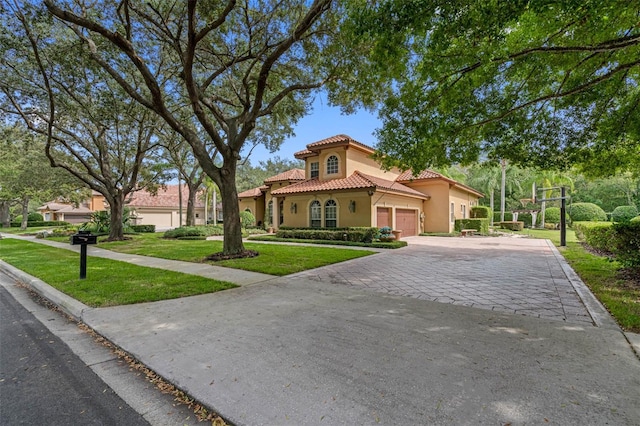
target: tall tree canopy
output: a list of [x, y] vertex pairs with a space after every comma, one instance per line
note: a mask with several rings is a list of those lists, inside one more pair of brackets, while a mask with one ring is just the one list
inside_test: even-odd
[[371, 47], [369, 56], [352, 56], [358, 78], [345, 82], [341, 90], [334, 90], [332, 100], [350, 107], [362, 103], [373, 107], [380, 100], [383, 126], [378, 133], [381, 156], [388, 165], [398, 160], [402, 166], [417, 169], [454, 163], [470, 163], [480, 158], [507, 159], [514, 164], [561, 169], [576, 165], [592, 175], [608, 175], [620, 170], [640, 170], [640, 3], [626, 0], [582, 0], [578, 1], [518, 0], [500, 2], [481, 0], [425, 0], [417, 1], [389, 0], [349, 0], [350, 18], [344, 29], [352, 34], [351, 41]]
[[[71, 29], [74, 35], [84, 46], [93, 63], [101, 67], [134, 100], [159, 116], [190, 145], [203, 170], [218, 186], [222, 193], [225, 236], [223, 251], [228, 254], [244, 253], [235, 184], [237, 163], [244, 144], [259, 142], [273, 148], [292, 132], [291, 125], [309, 109], [309, 94], [335, 75], [342, 62], [328, 53], [336, 26], [336, 14], [331, 14], [332, 0], [196, 1], [113, 2], [105, 0], [60, 2], [44, 0], [47, 10], [62, 27]], [[222, 165], [214, 162], [212, 145], [222, 158]], [[189, 113], [189, 120], [182, 120], [185, 108]]]
[[0, 62], [0, 108], [5, 114], [5, 120], [20, 120], [33, 132], [46, 139], [44, 151], [51, 165], [64, 170], [90, 188], [102, 194], [110, 205], [110, 240], [124, 239], [122, 221], [125, 200], [130, 193], [146, 188], [153, 188], [164, 180], [163, 168], [158, 167], [160, 150], [157, 139], [158, 116], [132, 100], [116, 82], [112, 81], [101, 67], [90, 61], [89, 54], [67, 28], [52, 25], [51, 20], [29, 7], [23, 10], [16, 4], [9, 6], [14, 13], [12, 20], [3, 14], [1, 44], [6, 47], [6, 54]]

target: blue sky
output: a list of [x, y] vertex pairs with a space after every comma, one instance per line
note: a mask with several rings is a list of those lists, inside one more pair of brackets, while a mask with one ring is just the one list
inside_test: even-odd
[[251, 164], [255, 166], [260, 162], [276, 156], [286, 159], [293, 160], [293, 153], [305, 149], [307, 144], [339, 134], [345, 134], [360, 142], [372, 146], [376, 145], [376, 140], [373, 134], [376, 128], [380, 127], [381, 123], [376, 114], [363, 110], [351, 115], [342, 115], [339, 108], [329, 106], [324, 95], [316, 97], [311, 113], [300, 120], [295, 127], [295, 136], [284, 141], [279, 150], [271, 154], [261, 145], [255, 148], [250, 157]]

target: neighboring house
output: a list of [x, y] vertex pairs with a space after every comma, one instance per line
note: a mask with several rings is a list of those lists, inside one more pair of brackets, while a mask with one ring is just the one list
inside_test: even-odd
[[[180, 199], [178, 189], [179, 185], [168, 185], [164, 188], [159, 188], [156, 195], [152, 194], [145, 190], [134, 192], [128, 200], [126, 204], [130, 211], [134, 220], [135, 224], [140, 225], [145, 224], [154, 225], [158, 228], [173, 228], [186, 224], [186, 217], [188, 197], [188, 188], [184, 185], [181, 186], [182, 198], [182, 220], [180, 220]], [[212, 220], [212, 214], [209, 206], [205, 216], [205, 206], [203, 192], [199, 192], [196, 198], [195, 207], [196, 225], [204, 225], [206, 220]], [[220, 213], [218, 213], [218, 220], [220, 220]]]
[[72, 204], [53, 201], [44, 204], [37, 209], [45, 221], [62, 221], [74, 224], [83, 223], [89, 221], [93, 212], [87, 205], [78, 205], [77, 207]]
[[45, 221], [63, 221], [74, 224], [83, 223], [89, 221], [93, 212], [105, 210], [107, 206], [102, 195], [96, 191], [93, 191], [90, 199], [77, 206], [71, 203], [61, 202], [56, 200], [46, 203], [38, 208], [38, 212], [42, 215]]
[[470, 208], [476, 205], [483, 194], [469, 187], [430, 170], [426, 170], [414, 176], [411, 172], [402, 172], [398, 170], [382, 171], [378, 163], [371, 158], [374, 149], [345, 135], [339, 135], [307, 145], [306, 149], [294, 154], [296, 158], [305, 161], [305, 170], [294, 169], [265, 180], [264, 185], [238, 194], [240, 210], [248, 210], [267, 226], [312, 227], [327, 227], [388, 226], [396, 230], [401, 230], [403, 236], [416, 235], [421, 232], [452, 232], [455, 219], [469, 217]]

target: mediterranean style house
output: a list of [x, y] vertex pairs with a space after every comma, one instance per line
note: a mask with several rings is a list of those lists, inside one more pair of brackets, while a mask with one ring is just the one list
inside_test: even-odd
[[402, 172], [398, 170], [383, 171], [372, 157], [374, 149], [345, 135], [338, 135], [307, 145], [306, 149], [294, 154], [296, 158], [305, 161], [305, 169], [294, 169], [265, 180], [264, 185], [238, 194], [240, 209], [251, 211], [260, 223], [276, 229], [280, 226], [297, 227], [357, 227], [362, 226], [389, 227], [402, 232], [402, 236], [410, 236], [425, 232], [452, 232], [455, 219], [468, 218], [471, 207], [476, 205], [483, 194], [469, 187], [430, 170], [426, 170], [414, 175], [411, 171]]

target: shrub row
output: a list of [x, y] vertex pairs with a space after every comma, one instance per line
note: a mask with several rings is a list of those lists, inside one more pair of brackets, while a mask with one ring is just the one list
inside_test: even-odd
[[572, 225], [578, 238], [593, 248], [610, 253], [625, 266], [640, 268], [640, 221], [632, 221], [628, 222], [615, 223], [605, 222], [577, 222]]
[[[68, 222], [60, 221], [32, 221], [27, 223], [27, 227], [32, 227], [55, 226], [65, 226], [70, 224]], [[10, 224], [11, 227], [19, 227], [21, 226], [21, 222], [12, 221]]]
[[505, 221], [503, 222], [499, 222], [498, 224], [501, 228], [506, 229], [508, 229], [514, 231], [522, 231], [524, 228], [524, 222], [520, 221]]
[[155, 225], [131, 225], [130, 227], [134, 232], [143, 233], [153, 233], [157, 230]]
[[195, 237], [204, 237], [216, 235], [223, 235], [223, 228], [216, 226], [185, 226], [164, 232], [164, 238], [172, 238]]
[[333, 228], [329, 229], [323, 228], [303, 228], [299, 229], [282, 227], [276, 233], [276, 238], [306, 239], [317, 240], [343, 241], [360, 242], [371, 243], [378, 233], [378, 228], [371, 227]]
[[454, 225], [454, 230], [459, 232], [463, 229], [473, 229], [477, 230], [480, 234], [487, 235], [489, 232], [489, 218], [475, 218], [473, 219], [456, 219]]
[[492, 213], [492, 211], [490, 207], [482, 206], [475, 206], [471, 208], [470, 214], [470, 218], [475, 219], [485, 218], [487, 219], [491, 217]]

